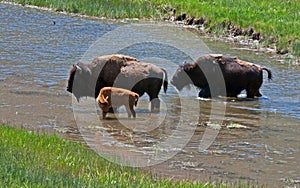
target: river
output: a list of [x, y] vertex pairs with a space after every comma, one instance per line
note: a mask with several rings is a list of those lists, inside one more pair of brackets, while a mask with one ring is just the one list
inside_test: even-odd
[[[160, 176], [203, 181], [219, 181], [236, 182], [243, 181], [261, 185], [299, 185], [300, 181], [300, 66], [287, 61], [277, 61], [276, 57], [244, 49], [239, 46], [196, 36], [196, 40], [203, 42], [201, 52], [217, 53], [229, 55], [271, 68], [274, 76], [273, 80], [268, 81], [265, 74], [261, 91], [264, 95], [260, 99], [250, 100], [244, 98], [232, 99], [221, 98], [210, 100], [197, 99], [197, 88], [186, 89], [180, 93], [170, 84], [166, 95], [161, 90], [161, 112], [157, 114], [148, 113], [148, 97], [144, 95], [139, 101], [136, 120], [128, 120], [125, 115], [125, 110], [121, 109], [117, 119], [107, 120], [99, 120], [96, 115], [100, 112], [91, 98], [83, 99], [79, 105], [66, 90], [69, 69], [80, 60], [90, 56], [91, 47], [100, 42], [118, 29], [127, 28], [131, 24], [135, 24], [133, 28], [137, 40], [145, 39], [145, 31], [140, 28], [139, 24], [149, 25], [149, 23], [132, 20], [120, 20], [90, 19], [72, 15], [45, 11], [0, 3], [0, 23], [1, 27], [0, 40], [0, 121], [6, 123], [38, 132], [54, 133], [75, 141], [84, 141], [93, 149], [109, 159], [123, 157], [127, 165], [132, 165], [133, 160], [137, 166], [144, 166], [154, 174]], [[180, 41], [195, 36], [186, 29], [167, 24], [168, 33], [163, 29], [158, 31], [156, 27], [147, 30], [147, 36], [152, 36], [150, 42], [135, 43], [114, 52], [126, 54], [158, 65], [166, 69], [170, 78], [180, 63], [191, 60], [185, 50], [196, 51], [193, 41], [183, 45]], [[177, 40], [172, 41], [167, 45], [151, 40], [156, 33], [171, 39], [170, 33], [176, 35]], [[130, 41], [131, 33], [122, 32], [116, 38], [125, 37], [119, 43]], [[118, 43], [112, 37], [109, 45], [115, 47]], [[182, 48], [182, 51], [169, 45], [169, 44]], [[85, 104], [94, 104], [86, 109]], [[143, 157], [148, 161], [146, 166]]]

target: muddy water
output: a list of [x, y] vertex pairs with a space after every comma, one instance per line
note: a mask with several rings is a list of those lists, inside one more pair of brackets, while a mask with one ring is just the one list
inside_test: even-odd
[[[74, 140], [86, 141], [91, 147], [105, 155], [132, 156], [136, 163], [144, 163], [144, 158], [158, 164], [145, 168], [160, 176], [173, 177], [180, 179], [190, 179], [202, 181], [219, 180], [234, 182], [241, 180], [260, 184], [275, 185], [299, 185], [300, 177], [300, 140], [299, 136], [300, 112], [300, 66], [281, 62], [272, 57], [263, 54], [242, 50], [237, 46], [212, 41], [205, 39], [205, 43], [213, 53], [229, 54], [262, 65], [271, 67], [275, 78], [269, 82], [266, 78], [261, 89], [263, 97], [257, 100], [250, 100], [244, 99], [242, 94], [239, 99], [230, 99], [220, 98], [212, 100], [197, 99], [197, 88], [186, 89], [180, 93], [170, 84], [167, 94], [160, 94], [162, 110], [159, 114], [149, 114], [148, 97], [143, 95], [137, 107], [137, 120], [128, 120], [124, 109], [119, 110], [118, 118], [104, 121], [98, 119], [99, 110], [91, 98], [85, 99], [79, 104], [72, 100], [71, 94], [65, 92], [65, 87], [69, 69], [71, 65], [79, 61], [88, 48], [102, 35], [123, 24], [109, 21], [100, 21], [35, 10], [17, 6], [0, 4], [1, 45], [0, 49], [0, 121], [31, 130], [59, 134], [64, 137]], [[178, 63], [191, 60], [184, 54], [170, 47], [161, 44], [145, 43], [120, 50], [119, 52], [150, 61], [167, 69], [170, 78], [174, 72]], [[173, 63], [166, 63], [160, 59], [167, 59]], [[155, 155], [158, 159], [153, 161]], [[190, 35], [188, 30], [186, 36]]]

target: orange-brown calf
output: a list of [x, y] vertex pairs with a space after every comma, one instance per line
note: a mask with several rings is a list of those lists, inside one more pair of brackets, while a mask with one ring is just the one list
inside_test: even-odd
[[127, 113], [129, 118], [130, 118], [132, 113], [134, 119], [136, 116], [136, 114], [134, 110], [134, 105], [135, 107], [140, 96], [136, 93], [125, 89], [113, 87], [105, 87], [101, 89], [99, 94], [96, 100], [97, 100], [99, 106], [102, 110], [102, 115], [104, 120], [105, 118], [107, 113], [109, 109], [109, 108], [114, 107], [116, 108], [124, 105], [126, 108]]

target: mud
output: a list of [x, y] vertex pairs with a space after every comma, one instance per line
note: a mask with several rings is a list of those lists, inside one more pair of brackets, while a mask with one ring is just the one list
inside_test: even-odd
[[[51, 134], [58, 134], [64, 137], [76, 140], [80, 138], [74, 117], [72, 111], [72, 101], [70, 95], [65, 92], [58, 91], [56, 92], [52, 91], [47, 88], [37, 88], [36, 86], [22, 83], [22, 78], [11, 77], [3, 81], [0, 82], [0, 106], [1, 122], [21, 128], [23, 128], [37, 132]], [[63, 88], [65, 83], [63, 82], [58, 86]]]

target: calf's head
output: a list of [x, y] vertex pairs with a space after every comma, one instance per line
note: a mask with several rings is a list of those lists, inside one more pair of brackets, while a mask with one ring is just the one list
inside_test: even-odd
[[108, 99], [108, 95], [105, 99], [103, 96], [99, 96], [97, 99], [98, 104], [100, 108], [101, 108], [103, 112], [108, 112], [110, 107], [111, 107], [109, 104]]

